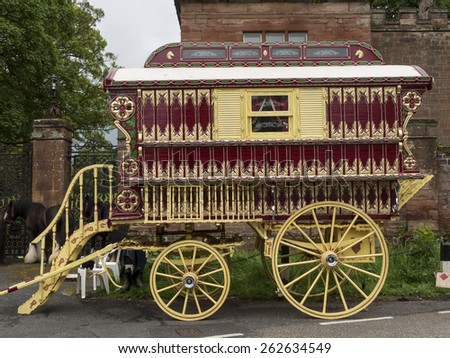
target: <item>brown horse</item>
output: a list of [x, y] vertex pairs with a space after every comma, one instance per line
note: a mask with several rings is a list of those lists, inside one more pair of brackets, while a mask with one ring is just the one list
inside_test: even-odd
[[[18, 201], [10, 201], [7, 207], [7, 210], [4, 216], [4, 221], [8, 224], [13, 222], [18, 218], [22, 218], [25, 222], [28, 242], [31, 243], [38, 235], [42, 233], [55, 216], [59, 208], [58, 204], [47, 209], [43, 204], [25, 200], [20, 200]], [[65, 216], [63, 215], [57, 224], [56, 237], [56, 241], [60, 247], [64, 244], [66, 237], [66, 233]], [[28, 253], [25, 257], [25, 263], [34, 263], [39, 261], [39, 255], [40, 247], [30, 244]], [[74, 228], [72, 217], [69, 215], [69, 235], [73, 232]], [[45, 247], [51, 248], [50, 244]]]

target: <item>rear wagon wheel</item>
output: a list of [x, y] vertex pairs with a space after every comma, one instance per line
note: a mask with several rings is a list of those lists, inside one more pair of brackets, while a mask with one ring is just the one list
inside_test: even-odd
[[272, 254], [272, 267], [275, 280], [281, 292], [292, 305], [304, 313], [318, 318], [331, 319], [345, 318], [359, 312], [368, 306], [378, 295], [386, 279], [388, 268], [388, 253], [387, 246], [380, 228], [366, 213], [348, 204], [336, 202], [321, 202], [306, 206], [290, 217], [282, 226], [274, 242]]

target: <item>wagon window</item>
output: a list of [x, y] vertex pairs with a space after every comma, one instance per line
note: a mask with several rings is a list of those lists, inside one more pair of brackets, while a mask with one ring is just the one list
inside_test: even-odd
[[278, 115], [278, 112], [284, 112], [289, 110], [288, 96], [251, 96], [252, 118], [252, 132], [289, 132], [289, 116], [282, 116]]
[[247, 136], [251, 138], [274, 138], [290, 136], [292, 128], [292, 108], [291, 97], [289, 93], [250, 93], [247, 97], [248, 104], [247, 117]]

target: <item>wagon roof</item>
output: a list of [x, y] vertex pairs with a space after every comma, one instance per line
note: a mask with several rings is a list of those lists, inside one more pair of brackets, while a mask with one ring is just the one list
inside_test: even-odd
[[171, 67], [134, 68], [112, 69], [104, 81], [104, 89], [123, 88], [174, 87], [186, 87], [255, 86], [330, 85], [403, 85], [407, 84], [416, 85], [430, 89], [432, 84], [432, 78], [423, 70], [417, 66], [397, 65], [368, 65], [338, 66], [329, 65], [325, 66], [298, 66], [260, 67], [193, 67], [189, 68]]

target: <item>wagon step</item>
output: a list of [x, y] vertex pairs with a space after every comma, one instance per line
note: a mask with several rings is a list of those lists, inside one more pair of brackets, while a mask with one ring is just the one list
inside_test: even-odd
[[101, 232], [111, 231], [106, 220], [95, 222], [87, 224], [81, 229], [76, 230], [70, 237], [62, 248], [51, 267], [50, 271], [34, 278], [34, 279], [22, 282], [8, 288], [0, 292], [0, 296], [29, 286], [39, 282], [39, 288], [28, 300], [19, 307], [18, 314], [29, 314], [34, 310], [46, 302], [52, 293], [56, 292], [64, 281], [70, 270], [76, 268], [83, 263], [97, 258], [117, 247], [117, 243], [111, 244], [91, 254], [79, 259], [76, 259], [83, 247], [91, 237]]

